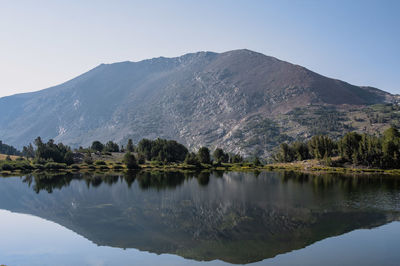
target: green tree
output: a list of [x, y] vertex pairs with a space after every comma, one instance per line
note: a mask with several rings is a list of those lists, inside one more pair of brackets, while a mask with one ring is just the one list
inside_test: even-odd
[[54, 140], [50, 139], [47, 143], [43, 143], [40, 137], [39, 136], [35, 141], [37, 148], [35, 152], [35, 160], [42, 162], [48, 161], [60, 163], [64, 163], [65, 154], [70, 151], [71, 151], [70, 147], [65, 145], [61, 143], [56, 144], [55, 145]]
[[104, 146], [101, 142], [96, 140], [97, 141], [93, 141], [91, 147], [92, 150], [100, 152], [103, 151], [104, 147]]
[[73, 153], [71, 151], [67, 151], [64, 156], [64, 162], [68, 165], [70, 165], [74, 163]]
[[135, 157], [132, 153], [128, 152], [124, 155], [124, 162], [127, 168], [130, 169], [139, 169], [139, 167], [138, 165]]
[[291, 146], [286, 143], [282, 143], [280, 146], [279, 150], [275, 156], [274, 155], [274, 160], [278, 162], [291, 162], [295, 160], [295, 153]]
[[138, 153], [137, 158], [138, 163], [140, 164], [144, 164], [146, 161], [146, 159], [144, 155], [140, 153]]
[[210, 156], [210, 152], [208, 148], [206, 147], [202, 147], [198, 150], [197, 157], [200, 163], [206, 164], [210, 164], [211, 162]]
[[295, 160], [300, 161], [310, 159], [311, 156], [310, 155], [308, 145], [302, 142], [296, 141], [292, 146], [292, 147], [294, 154]]
[[126, 149], [128, 152], [132, 152], [134, 151], [134, 147], [132, 139], [129, 139], [127, 144]]
[[185, 159], [184, 162], [189, 165], [200, 166], [200, 163], [195, 153], [191, 152], [187, 154]]
[[262, 165], [262, 164], [257, 156], [256, 156], [253, 161], [253, 163], [255, 166], [259, 166]]
[[355, 132], [352, 132], [348, 133], [339, 141], [338, 146], [339, 152], [341, 157], [345, 160], [349, 162], [357, 161], [357, 157], [359, 149], [359, 142], [361, 141], [362, 137], [361, 135]]
[[213, 156], [214, 158], [217, 163], [227, 163], [229, 160], [229, 155], [225, 153], [224, 152], [221, 148], [218, 148], [214, 151]]
[[35, 152], [32, 144], [30, 142], [28, 146], [24, 146], [23, 149], [22, 153], [23, 155], [24, 156], [28, 158], [34, 158], [35, 156]]
[[151, 160], [152, 158], [152, 152], [151, 154], [152, 146], [152, 141], [148, 139], [142, 139], [138, 144], [137, 148], [137, 152], [145, 156], [146, 160]]
[[21, 155], [21, 151], [20, 153], [15, 147], [5, 144], [0, 140], [0, 153], [10, 155]]
[[114, 141], [108, 141], [104, 147], [103, 150], [107, 152], [119, 152], [119, 146], [118, 144], [113, 142]]
[[309, 152], [313, 158], [320, 159], [324, 158], [326, 156], [330, 157], [333, 156], [336, 145], [334, 141], [327, 136], [319, 135], [315, 136], [314, 135], [308, 143]]
[[187, 148], [181, 144], [173, 140], [168, 140], [159, 138], [155, 140], [142, 139], [138, 144], [137, 149], [138, 154], [141, 154], [146, 157], [147, 160], [156, 160], [164, 162], [183, 162], [188, 152]]
[[396, 129], [392, 127], [385, 131], [383, 135], [382, 150], [383, 155], [384, 167], [389, 168], [399, 168], [400, 166], [400, 132]]
[[231, 163], [242, 163], [243, 161], [243, 157], [238, 154], [233, 154], [235, 155], [231, 155], [230, 160]]

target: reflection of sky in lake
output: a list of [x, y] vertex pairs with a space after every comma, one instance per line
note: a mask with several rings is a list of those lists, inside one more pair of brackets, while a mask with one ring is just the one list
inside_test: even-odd
[[[185, 259], [175, 255], [158, 255], [133, 249], [124, 249], [97, 246], [81, 236], [57, 224], [34, 216], [12, 213], [8, 211], [0, 210], [0, 262], [9, 265], [201, 265], [228, 265], [222, 261], [200, 262]], [[336, 237], [332, 237], [318, 242], [303, 249], [280, 255], [274, 258], [251, 264], [252, 265], [397, 265], [400, 260], [399, 246], [400, 242], [400, 222], [394, 222], [371, 230], [367, 229], [358, 230]]]
[[[223, 175], [209, 174], [199, 182], [203, 175], [185, 175], [181, 173], [150, 173], [131, 175], [72, 175], [11, 177], [0, 179], [0, 264], [13, 265], [226, 265], [230, 263], [252, 263], [258, 265], [396, 265], [400, 258], [397, 251], [400, 241], [400, 225], [398, 221], [400, 217], [400, 179], [379, 177], [363, 178], [324, 175], [318, 177], [295, 173], [265, 172], [258, 174], [228, 172]], [[380, 226], [385, 225], [374, 229], [356, 229]]]
[[[135, 249], [124, 249], [105, 247], [99, 247], [83, 237], [55, 223], [36, 217], [28, 215], [12, 213], [8, 211], [0, 210], [0, 262], [9, 265], [118, 265], [198, 265], [202, 263], [196, 261], [186, 260], [175, 255], [158, 255], [139, 251]], [[220, 262], [210, 262], [209, 265], [223, 265], [226, 263]]]

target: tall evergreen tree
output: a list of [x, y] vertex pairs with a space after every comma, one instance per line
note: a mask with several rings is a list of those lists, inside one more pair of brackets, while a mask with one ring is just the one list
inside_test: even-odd
[[197, 157], [200, 163], [206, 164], [210, 164], [211, 163], [210, 152], [208, 148], [206, 147], [202, 147], [198, 150]]
[[126, 149], [128, 152], [133, 152], [134, 150], [133, 142], [132, 139], [129, 139], [127, 144]]

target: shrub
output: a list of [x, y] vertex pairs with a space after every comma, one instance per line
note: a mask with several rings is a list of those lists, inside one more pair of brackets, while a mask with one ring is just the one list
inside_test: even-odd
[[83, 161], [88, 165], [89, 165], [93, 164], [93, 160], [90, 153], [86, 153]]
[[114, 165], [113, 168], [115, 170], [119, 170], [123, 169], [123, 166], [119, 165]]
[[10, 171], [14, 170], [14, 168], [11, 164], [5, 163], [4, 162], [1, 166], [1, 169], [4, 171]]
[[101, 170], [109, 170], [108, 166], [104, 165], [102, 165], [98, 168]]
[[44, 165], [37, 163], [36, 162], [33, 166], [34, 168], [40, 170], [44, 169]]
[[144, 164], [146, 160], [145, 156], [141, 153], [139, 153], [137, 157], [137, 160], [139, 164]]
[[102, 165], [106, 165], [106, 162], [101, 160], [97, 160], [95, 163], [95, 165], [100, 165], [98, 166]]
[[16, 161], [14, 164], [14, 168], [16, 169], [23, 170], [30, 170], [34, 168], [26, 161]]
[[51, 170], [55, 170], [66, 169], [67, 165], [64, 163], [49, 162], [44, 165], [45, 170], [46, 169]]
[[77, 164], [72, 164], [70, 167], [75, 170], [79, 170], [80, 168], [81, 167]]

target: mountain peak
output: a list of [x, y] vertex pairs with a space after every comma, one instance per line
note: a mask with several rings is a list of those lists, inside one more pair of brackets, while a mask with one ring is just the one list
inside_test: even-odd
[[[347, 104], [356, 108], [384, 102], [393, 98], [390, 94], [373, 88], [356, 86], [322, 76], [307, 69], [287, 62], [246, 49], [239, 49], [222, 53], [204, 51], [171, 58], [161, 57], [135, 62], [126, 61], [112, 64], [103, 64], [67, 82], [37, 93], [26, 94], [22, 97], [13, 96], [0, 99], [0, 138], [12, 145], [19, 147], [27, 144], [39, 135], [44, 139], [52, 138], [73, 146], [88, 145], [95, 139], [102, 141], [114, 140], [123, 144], [129, 137], [138, 142], [141, 138], [164, 137], [180, 141], [193, 149], [203, 146], [222, 147], [229, 151], [250, 155], [254, 153], [265, 155], [280, 141], [298, 136], [308, 136], [311, 130], [305, 123], [290, 116], [291, 112], [302, 108], [324, 108], [328, 106], [336, 108]], [[283, 116], [287, 121], [283, 122]]]

